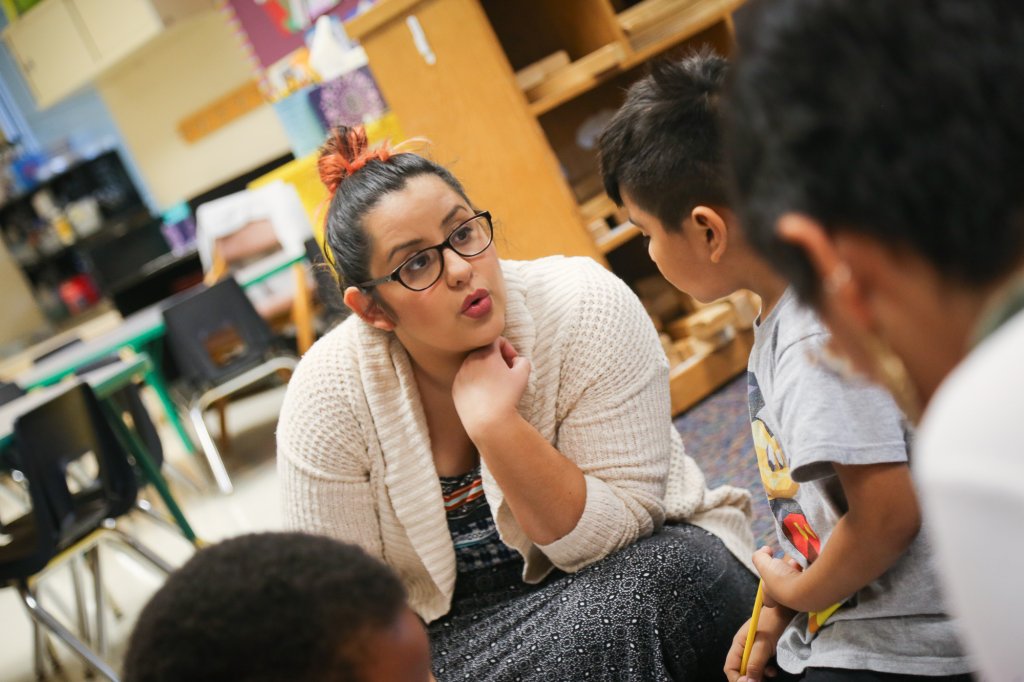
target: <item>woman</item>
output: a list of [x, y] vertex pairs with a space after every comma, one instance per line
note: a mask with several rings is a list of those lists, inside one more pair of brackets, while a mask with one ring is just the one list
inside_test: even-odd
[[643, 307], [619, 280], [588, 259], [549, 258], [531, 262], [498, 261], [490, 215], [471, 204], [457, 180], [445, 169], [414, 153], [369, 152], [363, 130], [339, 128], [321, 151], [320, 174], [331, 194], [325, 241], [354, 315], [309, 350], [290, 383], [277, 434], [287, 523], [295, 528], [356, 542], [396, 570], [409, 592], [410, 606], [428, 623], [437, 679], [680, 679], [704, 680], [718, 675], [733, 631], [746, 617], [756, 584], [740, 558], [750, 556], [749, 498], [732, 487], [707, 491], [701, 471], [686, 455], [670, 420], [666, 361]]
[[829, 324], [840, 351], [863, 373], [887, 386], [911, 417], [923, 414], [914, 447], [915, 477], [953, 613], [985, 679], [1020, 679], [1020, 615], [1024, 608], [1024, 552], [1019, 541], [1024, 517], [1024, 463], [1020, 442], [1024, 336], [1024, 122], [1024, 4], [935, 0], [928, 3], [894, 3], [883, 0], [778, 0], [736, 25], [740, 55], [731, 103], [732, 162], [745, 228]]

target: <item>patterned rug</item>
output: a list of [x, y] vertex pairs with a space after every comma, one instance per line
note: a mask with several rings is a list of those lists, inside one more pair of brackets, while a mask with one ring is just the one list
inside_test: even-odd
[[681, 434], [688, 454], [696, 460], [705, 474], [709, 487], [728, 484], [749, 489], [752, 493], [754, 517], [753, 529], [756, 546], [767, 544], [776, 547], [777, 543], [772, 518], [758, 472], [751, 434], [746, 395], [746, 378], [744, 373], [674, 420], [675, 425]]

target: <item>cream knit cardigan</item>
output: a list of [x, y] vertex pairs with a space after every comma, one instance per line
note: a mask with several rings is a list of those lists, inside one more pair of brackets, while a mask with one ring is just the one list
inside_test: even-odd
[[[665, 520], [686, 520], [715, 534], [746, 565], [753, 550], [748, 492], [727, 486], [708, 490], [698, 465], [687, 455], [671, 421], [666, 359], [654, 329], [635, 295], [620, 280], [590, 259], [554, 257], [531, 261], [502, 261], [507, 288], [506, 337], [533, 368], [518, 411], [565, 456], [571, 458], [585, 474], [587, 503], [575, 529], [548, 545], [534, 545], [515, 520], [494, 477], [482, 462], [483, 487], [502, 540], [525, 557], [524, 582], [538, 582], [555, 567], [572, 573], [657, 530]], [[411, 607], [428, 623], [448, 613], [456, 578], [456, 563], [422, 407], [407, 352], [392, 334], [377, 330], [353, 316], [309, 349], [289, 383], [278, 427], [278, 461], [287, 526], [356, 543], [394, 568], [407, 588]]]

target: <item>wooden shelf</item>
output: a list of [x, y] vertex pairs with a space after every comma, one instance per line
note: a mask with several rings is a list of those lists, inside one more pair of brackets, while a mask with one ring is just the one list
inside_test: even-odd
[[[724, 19], [731, 24], [730, 14], [743, 4], [745, 0], [704, 0], [683, 8], [678, 17], [665, 24], [668, 35], [638, 44], [635, 37], [633, 41], [633, 52], [622, 65], [623, 71], [648, 61], [652, 57], [695, 35], [706, 30]], [[638, 38], [643, 39], [643, 34], [638, 34]]]
[[730, 342], [721, 348], [708, 354], [693, 357], [672, 368], [669, 376], [672, 415], [675, 416], [696, 404], [745, 370], [753, 343], [753, 330], [739, 331]]
[[[566, 83], [565, 87], [543, 88], [544, 95], [529, 105], [531, 113], [538, 116], [594, 88], [619, 74], [624, 70], [622, 65], [631, 59], [632, 51], [627, 45], [621, 42], [615, 42], [608, 45], [561, 70], [560, 74], [553, 75], [563, 78]], [[596, 56], [594, 71], [588, 74], [586, 60]], [[543, 84], [534, 90], [542, 88]]]
[[529, 104], [529, 110], [535, 116], [539, 116], [595, 88], [621, 74], [648, 61], [652, 57], [694, 36], [729, 17], [745, 0], [702, 0], [684, 8], [678, 19], [672, 21], [668, 26], [677, 29], [665, 36], [647, 44], [628, 47], [624, 58], [617, 67], [575, 82], [565, 88], [549, 94]]
[[622, 245], [640, 234], [640, 230], [630, 223], [625, 223], [613, 229], [607, 234], [597, 240], [597, 244], [598, 248], [602, 253], [606, 254]]
[[617, 207], [607, 195], [602, 192], [588, 200], [580, 205], [580, 211], [585, 222], [589, 222], [596, 219], [612, 216], [616, 213]]

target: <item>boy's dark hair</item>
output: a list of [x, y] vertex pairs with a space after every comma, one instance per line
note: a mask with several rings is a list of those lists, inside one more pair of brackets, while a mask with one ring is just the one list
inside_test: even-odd
[[816, 302], [821, 287], [802, 252], [778, 241], [775, 231], [778, 218], [789, 211], [813, 216], [826, 230], [855, 232], [922, 255], [949, 281], [978, 287], [997, 282], [1020, 264], [1024, 255], [1024, 114], [1024, 3], [1014, 0], [920, 0], [909, 3], [886, 0], [780, 0], [753, 3], [737, 14], [739, 57], [725, 110], [728, 164], [735, 176], [736, 204], [748, 238], [792, 281], [803, 298]]
[[600, 137], [599, 144], [601, 171], [606, 194], [621, 207], [623, 190], [645, 210], [656, 216], [667, 230], [676, 230], [695, 205], [703, 204], [728, 205], [719, 122], [719, 102], [728, 66], [727, 61], [706, 47], [677, 61], [665, 61], [653, 65], [651, 73], [631, 86], [624, 102]]
[[362, 636], [394, 624], [406, 603], [402, 584], [387, 566], [356, 547], [322, 537], [298, 533], [264, 533], [238, 537], [202, 550], [170, 577], [145, 607], [133, 632], [126, 657], [124, 679], [128, 682], [178, 682], [184, 680], [242, 680], [253, 681], [308, 680], [341, 682], [360, 679]]

